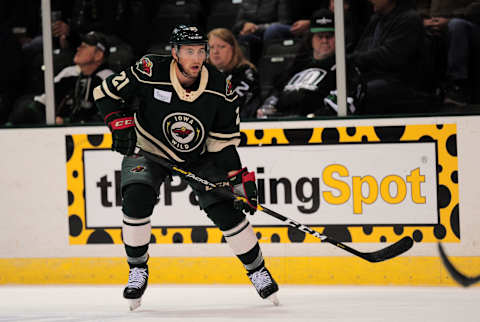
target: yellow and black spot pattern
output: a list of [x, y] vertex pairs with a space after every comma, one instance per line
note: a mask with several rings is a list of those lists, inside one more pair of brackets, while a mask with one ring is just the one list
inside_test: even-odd
[[[341, 242], [394, 242], [405, 236], [410, 236], [417, 242], [434, 242], [439, 241], [456, 242], [460, 240], [457, 145], [455, 124], [431, 124], [427, 125], [383, 126], [366, 126], [325, 128], [242, 130], [242, 146], [281, 145], [332, 144], [362, 142], [400, 142], [404, 141], [437, 142], [437, 171], [438, 181], [437, 196], [440, 219], [439, 225], [425, 226], [398, 225], [388, 226], [377, 226], [373, 225], [355, 226], [334, 225], [310, 227]], [[111, 145], [111, 134], [99, 135], [66, 135], [67, 185], [70, 244], [122, 243], [121, 229], [93, 229], [85, 228], [85, 206], [83, 149], [109, 149]], [[152, 228], [151, 243], [169, 244], [174, 243], [220, 243], [225, 242], [221, 233], [217, 228], [202, 227], [180, 228], [163, 228]], [[271, 243], [305, 243], [320, 242], [317, 238], [291, 227], [253, 227], [260, 242]]]

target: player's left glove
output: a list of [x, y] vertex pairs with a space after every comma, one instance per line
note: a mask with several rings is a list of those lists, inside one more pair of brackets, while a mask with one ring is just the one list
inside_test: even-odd
[[232, 175], [228, 177], [228, 180], [233, 192], [246, 198], [247, 203], [239, 200], [234, 200], [234, 207], [252, 215], [254, 214], [257, 208], [257, 190], [256, 185], [255, 172], [248, 172], [248, 170], [245, 166], [244, 168], [238, 171]]

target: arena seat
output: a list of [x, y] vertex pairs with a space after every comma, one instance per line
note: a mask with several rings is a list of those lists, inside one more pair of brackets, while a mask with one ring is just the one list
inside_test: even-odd
[[239, 8], [240, 8], [241, 0], [207, 0], [206, 4], [208, 12], [206, 24], [206, 30], [209, 31], [216, 28], [224, 28], [231, 29], [235, 22]]
[[286, 71], [295, 58], [299, 49], [300, 43], [298, 39], [287, 39], [285, 40], [279, 40], [267, 42], [264, 43], [263, 54], [258, 65], [261, 94], [262, 99], [264, 99], [273, 86], [275, 81], [280, 75]]

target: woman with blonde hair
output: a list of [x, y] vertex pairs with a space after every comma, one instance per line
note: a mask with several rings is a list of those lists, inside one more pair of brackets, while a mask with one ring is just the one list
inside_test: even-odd
[[260, 104], [260, 90], [257, 69], [250, 61], [246, 59], [239, 44], [230, 30], [223, 28], [217, 28], [212, 30], [208, 33], [208, 37], [210, 52], [208, 62], [213, 65], [219, 70], [224, 73], [231, 82], [234, 90], [239, 95], [240, 109], [240, 115], [242, 119], [251, 118], [255, 118], [257, 110]]

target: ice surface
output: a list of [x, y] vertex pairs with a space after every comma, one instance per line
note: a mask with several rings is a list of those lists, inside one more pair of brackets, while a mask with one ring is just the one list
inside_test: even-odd
[[130, 313], [127, 301], [122, 298], [122, 286], [85, 286], [0, 286], [0, 321], [36, 321], [53, 322], [66, 321], [70, 322], [83, 321], [243, 321], [251, 322], [286, 321], [362, 321], [366, 322], [385, 321], [419, 322], [432, 321], [458, 322], [480, 321], [480, 288], [440, 287], [406, 287], [302, 286], [280, 285], [278, 296], [281, 305], [275, 307], [270, 301], [260, 299], [251, 285], [220, 286], [192, 285], [149, 285], [142, 301], [142, 306]]

